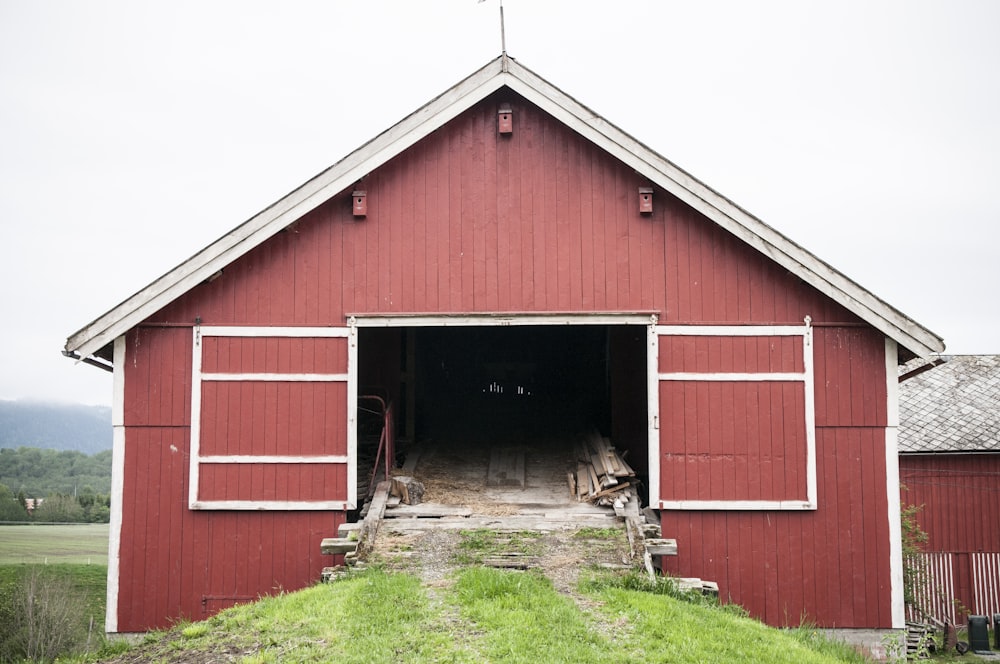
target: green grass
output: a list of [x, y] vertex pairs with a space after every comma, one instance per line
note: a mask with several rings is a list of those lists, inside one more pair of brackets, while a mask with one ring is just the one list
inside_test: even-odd
[[624, 535], [621, 528], [607, 528], [585, 527], [576, 531], [573, 535], [573, 539], [588, 540], [602, 540], [617, 541], [622, 539]]
[[48, 564], [65, 563], [101, 566], [107, 566], [109, 529], [109, 524], [93, 524], [35, 525], [0, 525], [0, 564]]
[[482, 634], [483, 648], [487, 661], [519, 663], [620, 661], [617, 646], [592, 627], [589, 619], [570, 598], [557, 592], [548, 579], [538, 574], [501, 571], [489, 568], [468, 568], [460, 574], [456, 587], [458, 604], [461, 608], [461, 615], [473, 623]]
[[610, 578], [585, 584], [580, 602], [556, 591], [548, 579], [536, 572], [516, 572], [472, 566], [458, 572], [452, 583], [425, 588], [416, 577], [374, 569], [349, 574], [341, 580], [231, 608], [203, 622], [182, 624], [131, 649], [130, 661], [199, 661], [215, 658], [247, 664], [290, 661], [365, 663], [396, 662], [509, 663], [682, 662], [747, 661], [769, 663], [866, 662], [846, 647], [832, 645], [813, 630], [775, 630], [744, 616], [740, 611], [670, 594], [635, 582]]
[[865, 658], [846, 646], [829, 642], [816, 633], [799, 633], [771, 628], [744, 615], [740, 609], [713, 606], [708, 602], [668, 590], [661, 592], [649, 592], [611, 583], [600, 589], [599, 584], [590, 583], [591, 591], [601, 604], [600, 612], [615, 625], [620, 633], [630, 635], [622, 641], [623, 660], [687, 663], [723, 661], [749, 661], [779, 664], [816, 664], [838, 662], [867, 662]]
[[315, 586], [298, 592], [265, 598], [255, 603], [232, 608], [200, 623], [179, 625], [165, 635], [132, 649], [144, 660], [166, 661], [188, 657], [197, 659], [225, 653], [237, 661], [253, 663], [296, 661], [301, 662], [331, 661], [348, 663], [431, 662], [480, 662], [453, 640], [452, 627], [438, 609], [432, 608], [427, 595], [415, 577], [372, 570], [349, 576], [333, 583]]

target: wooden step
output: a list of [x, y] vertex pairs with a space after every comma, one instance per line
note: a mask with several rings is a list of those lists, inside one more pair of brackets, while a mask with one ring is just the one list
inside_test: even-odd
[[489, 556], [483, 558], [481, 564], [485, 566], [503, 569], [512, 569], [525, 570], [537, 566], [537, 558], [520, 553], [514, 552], [508, 552]]
[[685, 578], [673, 577], [670, 579], [680, 591], [696, 591], [706, 595], [711, 595], [718, 596], [719, 590], [717, 583], [710, 581], [706, 581], [699, 578]]
[[472, 510], [466, 507], [435, 504], [427, 504], [409, 505], [399, 504], [386, 510], [384, 514], [384, 519], [419, 518], [467, 517], [472, 515]]
[[338, 538], [324, 538], [321, 543], [321, 553], [324, 555], [333, 555], [344, 554], [356, 551], [358, 543], [358, 539]]
[[678, 555], [677, 550], [677, 542], [673, 539], [646, 539], [644, 542], [645, 550], [652, 556], [674, 556]]
[[556, 531], [575, 531], [585, 527], [600, 528], [622, 528], [622, 522], [613, 516], [579, 515], [574, 517], [551, 519], [544, 516], [518, 515], [497, 516], [446, 517], [437, 519], [387, 519], [383, 525], [387, 532], [398, 533], [424, 532], [428, 530], [463, 530], [488, 529], [500, 532], [531, 531], [547, 532]]

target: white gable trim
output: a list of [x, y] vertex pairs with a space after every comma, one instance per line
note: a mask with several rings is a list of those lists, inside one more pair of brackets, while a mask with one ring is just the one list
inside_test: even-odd
[[770, 227], [760, 221], [524, 67], [503, 55], [226, 235], [70, 337], [65, 348], [86, 358], [126, 331], [315, 208], [503, 86], [507, 86], [698, 211], [913, 352], [924, 356], [945, 349], [941, 339]]

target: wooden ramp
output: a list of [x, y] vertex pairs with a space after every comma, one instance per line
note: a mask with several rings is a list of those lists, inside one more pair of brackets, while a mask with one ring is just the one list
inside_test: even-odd
[[[677, 541], [662, 538], [658, 523], [647, 523], [647, 511], [640, 510], [637, 495], [629, 485], [635, 481], [634, 474], [608, 442], [597, 437], [574, 443], [527, 446], [437, 446], [412, 452], [400, 472], [422, 484], [422, 502], [406, 505], [399, 494], [392, 496], [393, 481], [381, 481], [362, 512], [362, 521], [343, 525], [335, 538], [324, 539], [321, 548], [323, 554], [344, 554], [347, 566], [363, 561], [381, 539], [416, 537], [432, 532], [449, 533], [486, 530], [500, 534], [532, 532], [537, 533], [579, 532], [583, 529], [622, 529], [627, 537], [628, 553], [623, 565], [643, 568], [653, 577], [660, 557], [678, 554]], [[523, 570], [534, 565], [533, 558], [513, 552], [480, 561], [493, 566]], [[589, 469], [581, 469], [581, 477], [597, 474], [597, 482], [589, 482], [583, 494], [573, 482], [567, 483], [567, 470], [576, 469], [581, 453], [586, 452]], [[682, 588], [711, 592], [715, 584], [697, 579], [678, 580]], [[337, 575], [336, 567], [324, 570], [324, 579]], [[419, 550], [406, 555], [420, 556]], [[610, 495], [611, 501], [598, 500]]]

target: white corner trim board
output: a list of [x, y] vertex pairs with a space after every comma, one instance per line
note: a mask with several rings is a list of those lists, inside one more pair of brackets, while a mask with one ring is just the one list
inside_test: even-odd
[[898, 346], [893, 339], [885, 337], [885, 355], [887, 398], [887, 424], [885, 431], [886, 484], [889, 532], [890, 577], [891, 583], [891, 610], [892, 628], [901, 630], [905, 625], [904, 580], [902, 544], [901, 507], [899, 473], [898, 440], [899, 415]]
[[[649, 432], [651, 505], [660, 509], [689, 510], [817, 510], [817, 487], [813, 336], [810, 317], [806, 317], [802, 326], [774, 325], [650, 325], [647, 362], [649, 393]], [[702, 382], [797, 382], [803, 384], [806, 455], [805, 463], [806, 481], [806, 495], [799, 499], [771, 500], [661, 500], [660, 495], [660, 460], [661, 456], [660, 421], [660, 385], [669, 381]], [[802, 372], [658, 372], [660, 338], [677, 336], [726, 337], [802, 337]]]
[[113, 396], [112, 419], [113, 429], [111, 507], [109, 530], [107, 587], [106, 592], [106, 611], [105, 632], [116, 633], [118, 629], [119, 581], [120, 573], [121, 539], [123, 520], [125, 453], [126, 429], [124, 423], [125, 383], [124, 385], [126, 346], [125, 336], [121, 335], [114, 340], [113, 351]]
[[[193, 330], [191, 422], [188, 505], [191, 510], [336, 510], [355, 509], [357, 500], [356, 463], [357, 434], [355, 424], [357, 373], [357, 331], [354, 326], [342, 328], [324, 327], [258, 327], [196, 326]], [[220, 382], [342, 382], [347, 384], [347, 455], [201, 455], [201, 430], [202, 388], [204, 382]], [[252, 464], [325, 465], [334, 464], [347, 466], [347, 500], [290, 501], [272, 500], [204, 500], [199, 495], [201, 466], [211, 464]], [[248, 338], [347, 338], [347, 371], [343, 373], [207, 373], [202, 371], [203, 359], [203, 339], [209, 337]]]

